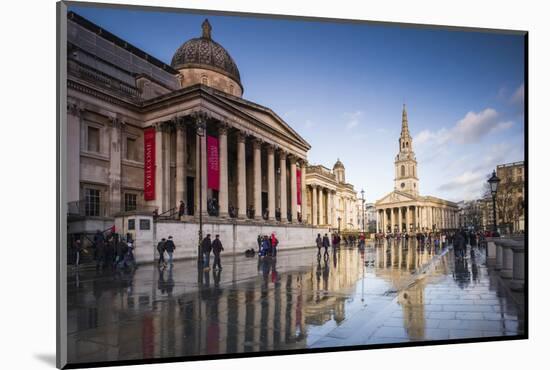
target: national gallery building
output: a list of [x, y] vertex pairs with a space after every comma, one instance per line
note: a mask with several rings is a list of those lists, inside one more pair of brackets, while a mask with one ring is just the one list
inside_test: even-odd
[[[326, 230], [337, 227], [339, 217], [342, 229], [358, 229], [357, 198], [352, 185], [345, 183], [342, 164], [338, 160], [333, 172], [307, 164], [307, 153], [311, 145], [271, 109], [242, 98], [244, 88], [237, 65], [228, 52], [212, 38], [212, 26], [206, 19], [202, 25], [202, 36], [185, 41], [175, 52], [170, 65], [166, 64], [73, 12], [69, 12], [67, 19], [68, 38], [67, 49], [67, 187], [69, 219], [80, 222], [73, 232], [87, 232], [108, 227], [113, 224], [113, 217], [122, 213], [157, 213], [156, 222], [196, 223], [201, 211], [204, 220], [213, 224], [281, 225], [308, 228], [312, 234], [317, 227]], [[122, 228], [138, 232], [138, 219]], [[250, 229], [250, 233], [265, 232], [269, 230]]]
[[458, 213], [459, 209], [456, 203], [431, 196], [419, 196], [419, 180], [417, 172], [418, 167], [413, 147], [413, 141], [409, 130], [407, 112], [404, 105], [402, 113], [402, 126], [399, 141], [399, 150], [394, 163], [395, 169], [394, 190], [390, 193], [375, 203], [377, 214], [377, 231], [387, 233], [418, 232], [449, 230], [458, 228]]

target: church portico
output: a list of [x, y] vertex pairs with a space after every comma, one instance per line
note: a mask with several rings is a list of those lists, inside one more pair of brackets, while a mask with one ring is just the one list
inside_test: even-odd
[[455, 203], [431, 196], [420, 196], [419, 191], [419, 178], [417, 172], [418, 166], [413, 149], [413, 141], [409, 130], [407, 112], [403, 106], [401, 134], [399, 140], [399, 152], [395, 159], [395, 171], [394, 190], [390, 193], [375, 203], [377, 214], [377, 230], [381, 233], [414, 233], [455, 229], [458, 224], [458, 208]]

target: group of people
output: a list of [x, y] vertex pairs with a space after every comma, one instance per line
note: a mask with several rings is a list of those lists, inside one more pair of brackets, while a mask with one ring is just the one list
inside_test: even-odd
[[257, 239], [258, 249], [258, 253], [259, 257], [265, 257], [267, 256], [276, 257], [277, 253], [277, 249], [279, 242], [274, 233], [272, 233], [271, 236], [265, 235], [258, 235]]
[[176, 247], [173, 241], [173, 237], [169, 235], [168, 239], [162, 238], [157, 245], [157, 250], [159, 254], [158, 265], [159, 267], [166, 268], [167, 264], [165, 258], [165, 253], [168, 254], [168, 262], [172, 267], [173, 263], [173, 254], [175, 251]]
[[[134, 247], [134, 243], [132, 239], [131, 234], [127, 234], [126, 237], [121, 237], [119, 234], [111, 232], [107, 233], [97, 229], [91, 242], [96, 269], [99, 270], [105, 268], [117, 269], [121, 268], [136, 267], [135, 259], [133, 253]], [[82, 254], [86, 252], [81, 239], [78, 236], [73, 242], [73, 246], [75, 253], [75, 265], [77, 268], [80, 266]]]

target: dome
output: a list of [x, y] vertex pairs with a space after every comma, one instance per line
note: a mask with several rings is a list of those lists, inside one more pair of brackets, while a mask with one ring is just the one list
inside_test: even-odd
[[202, 36], [198, 38], [194, 38], [187, 41], [178, 48], [172, 58], [171, 65], [174, 69], [191, 68], [202, 68], [211, 70], [223, 74], [232, 79], [241, 85], [240, 74], [238, 69], [234, 61], [227, 51], [219, 44], [211, 39], [211, 27], [207, 19], [202, 23]]
[[336, 169], [345, 169], [345, 168], [342, 162], [338, 159], [334, 165], [333, 167], [334, 171]]

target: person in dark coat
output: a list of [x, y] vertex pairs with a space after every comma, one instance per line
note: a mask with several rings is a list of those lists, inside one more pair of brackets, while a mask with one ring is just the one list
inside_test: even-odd
[[215, 239], [212, 243], [212, 249], [214, 256], [214, 260], [213, 269], [216, 270], [216, 265], [218, 270], [222, 270], [220, 255], [221, 251], [225, 250], [224, 249], [222, 244], [219, 238], [219, 235], [215, 235]]
[[258, 253], [262, 252], [261, 251], [262, 243], [262, 236], [259, 234], [257, 238], [258, 249]]
[[82, 247], [81, 243], [80, 238], [76, 238], [73, 243], [73, 247], [75, 251], [75, 258], [76, 256], [75, 263], [75, 267], [78, 268], [80, 263], [80, 255], [82, 251]]
[[158, 263], [159, 267], [162, 266], [166, 267], [166, 263], [164, 258], [165, 246], [166, 239], [164, 238], [162, 238], [159, 242], [157, 246], [157, 250], [159, 254], [159, 258]]
[[180, 201], [178, 215], [180, 219], [185, 213], [185, 205], [183, 201]]
[[173, 265], [173, 254], [176, 248], [175, 244], [174, 244], [172, 236], [169, 236], [167, 241], [166, 241], [164, 245], [165, 249], [168, 254], [169, 258], [169, 264], [172, 265]]
[[459, 232], [455, 238], [454, 240], [455, 256], [459, 256], [461, 258], [465, 257], [464, 256], [464, 252], [466, 248], [466, 239], [463, 233]]
[[97, 230], [95, 235], [94, 237], [94, 241], [96, 257], [96, 269], [102, 268], [103, 267], [104, 259], [105, 239], [103, 233], [99, 230]]
[[322, 239], [322, 246], [323, 246], [325, 250], [325, 254], [328, 254], [328, 249], [330, 245], [330, 241], [328, 236], [326, 233]]
[[203, 255], [203, 268], [207, 271], [210, 269], [209, 264], [210, 257], [210, 253], [212, 249], [212, 244], [210, 234], [207, 234], [206, 238], [203, 239], [201, 243], [201, 251]]
[[321, 252], [321, 249], [323, 245], [323, 238], [321, 238], [321, 234], [318, 234], [316, 240], [316, 245], [318, 249], [318, 254], [322, 253]]

